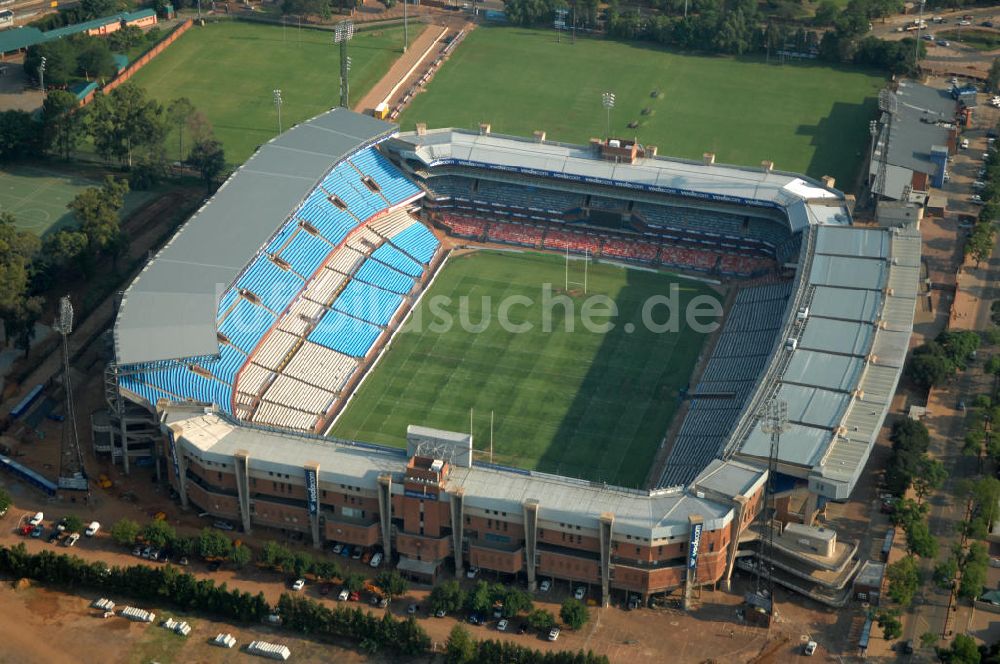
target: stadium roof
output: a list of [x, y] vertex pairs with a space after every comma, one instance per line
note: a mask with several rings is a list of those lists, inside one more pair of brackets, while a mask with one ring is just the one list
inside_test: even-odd
[[[685, 492], [680, 488], [639, 491], [545, 474], [477, 466], [466, 468], [452, 466], [447, 482], [450, 489], [462, 488], [466, 506], [517, 512], [528, 499], [538, 499], [541, 519], [592, 528], [605, 511], [615, 514], [615, 532], [654, 540], [688, 533], [688, 515], [703, 516], [707, 529], [722, 528], [733, 516], [732, 496], [751, 494], [764, 480], [767, 471], [738, 462], [714, 460], [695, 482], [699, 489], [708, 489], [725, 497], [724, 502]], [[318, 462], [320, 481], [350, 484], [368, 490], [376, 489], [378, 476], [386, 473], [398, 476], [393, 489], [401, 492], [407, 456], [402, 450], [347, 444], [299, 434], [293, 435], [235, 425], [215, 414], [186, 404], [165, 407], [163, 423], [174, 431], [174, 440], [204, 460], [228, 465], [237, 451], [247, 451], [251, 468], [303, 477], [290, 471]]]
[[[789, 428], [781, 438], [778, 459], [784, 472], [809, 479], [811, 490], [834, 499], [847, 498], [857, 480], [884, 419], [901, 372], [910, 337], [918, 287], [920, 256], [920, 234], [916, 230], [818, 227], [799, 269], [802, 284], [788, 310], [787, 335], [799, 340], [797, 349], [777, 353], [770, 363], [780, 370], [777, 378], [758, 386], [758, 394], [774, 394], [787, 404]], [[741, 455], [766, 460], [770, 447], [769, 437], [755, 425], [738, 428], [734, 438]], [[803, 324], [795, 315], [808, 301], [809, 313]], [[746, 422], [755, 422], [754, 413], [746, 413]]]
[[484, 134], [456, 129], [437, 129], [418, 134], [414, 132], [400, 134], [394, 148], [420, 160], [429, 167], [450, 164], [497, 169], [525, 174], [639, 189], [718, 201], [777, 208], [786, 212], [792, 230], [797, 231], [814, 224], [848, 224], [849, 220], [842, 194], [802, 175], [755, 168], [714, 164], [664, 157], [642, 158], [631, 164], [618, 163], [602, 159], [593, 147], [491, 134]]
[[228, 179], [209, 201], [188, 220], [126, 291], [115, 326], [116, 360], [122, 365], [218, 354], [216, 327], [219, 297], [335, 164], [361, 148], [389, 137], [396, 126], [339, 107], [296, 126], [260, 147], [254, 155]]

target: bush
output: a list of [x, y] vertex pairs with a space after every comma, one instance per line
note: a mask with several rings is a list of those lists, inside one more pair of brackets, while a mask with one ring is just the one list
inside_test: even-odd
[[589, 610], [583, 602], [574, 598], [569, 598], [563, 602], [560, 611], [560, 616], [564, 623], [572, 629], [577, 630], [581, 628], [589, 619]]

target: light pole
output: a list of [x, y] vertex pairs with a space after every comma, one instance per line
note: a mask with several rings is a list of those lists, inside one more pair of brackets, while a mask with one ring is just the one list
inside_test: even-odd
[[38, 68], [40, 80], [40, 87], [44, 97], [45, 92], [44, 77], [46, 66], [47, 60], [45, 56], [42, 56], [40, 62], [39, 68]]
[[606, 138], [610, 138], [610, 113], [615, 104], [615, 95], [611, 92], [607, 92], [602, 93], [602, 104], [607, 113], [607, 129]]
[[337, 24], [334, 31], [334, 42], [340, 45], [340, 63], [341, 67], [340, 78], [340, 107], [349, 108], [349, 73], [351, 64], [351, 60], [348, 54], [348, 42], [352, 39], [354, 32], [354, 26], [352, 20], [346, 20]]
[[408, 48], [408, 33], [407, 8], [408, 0], [402, 0], [403, 8], [403, 19], [404, 37], [404, 41], [403, 52], [406, 53]]
[[920, 34], [923, 24], [922, 16], [926, 0], [920, 0], [920, 8], [917, 26], [917, 33], [915, 49], [914, 64], [915, 70], [918, 66], [919, 58]]
[[283, 102], [282, 98], [282, 94], [280, 89], [273, 89], [273, 98], [277, 113], [278, 129], [279, 136], [282, 132], [281, 107]]
[[871, 145], [869, 165], [869, 175], [868, 180], [870, 183], [870, 193], [873, 200], [875, 196], [874, 185], [871, 181], [870, 173], [874, 164], [874, 154], [877, 143], [878, 129], [878, 122], [873, 119], [870, 123], [870, 127]]

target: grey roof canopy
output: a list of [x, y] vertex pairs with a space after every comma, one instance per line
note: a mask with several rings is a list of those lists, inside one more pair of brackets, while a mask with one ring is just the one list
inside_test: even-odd
[[339, 107], [292, 128], [261, 147], [172, 238], [126, 291], [115, 326], [116, 360], [122, 365], [217, 354], [216, 320], [219, 298], [260, 249], [335, 164], [356, 150], [392, 135], [396, 126]]

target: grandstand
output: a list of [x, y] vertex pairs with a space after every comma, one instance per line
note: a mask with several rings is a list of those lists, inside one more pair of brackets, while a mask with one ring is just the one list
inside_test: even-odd
[[[319, 430], [342, 403], [342, 392], [384, 342], [428, 276], [439, 252], [439, 241], [406, 210], [422, 193], [396, 170], [369, 140], [330, 157], [336, 162], [318, 176], [300, 204], [271, 221], [277, 227], [252, 253], [252, 258], [220, 293], [216, 318], [198, 322], [212, 329], [217, 341], [212, 351], [187, 358], [145, 353], [129, 357], [138, 322], [133, 317], [137, 297], [155, 276], [144, 273], [128, 292], [115, 330], [119, 348], [119, 386], [153, 406], [159, 399], [194, 400], [211, 404], [244, 421], [306, 431]], [[299, 163], [285, 150], [302, 138], [296, 134], [335, 121], [340, 112], [334, 111], [277, 139], [244, 166], [255, 174], [270, 169], [275, 176], [289, 172], [303, 179]], [[187, 224], [186, 233], [196, 233], [213, 221], [208, 207]], [[183, 230], [158, 259], [169, 262], [172, 248], [188, 239]], [[203, 241], [225, 242], [229, 239], [204, 237]]]

